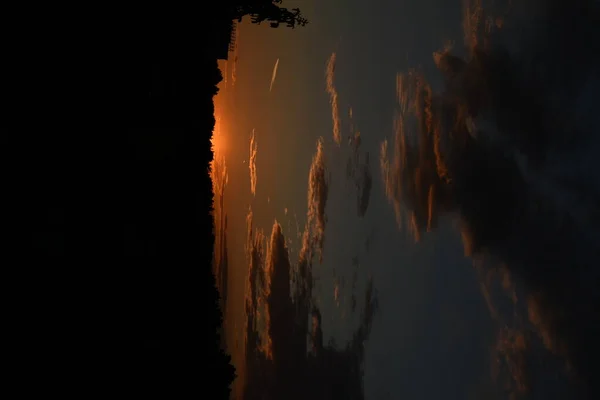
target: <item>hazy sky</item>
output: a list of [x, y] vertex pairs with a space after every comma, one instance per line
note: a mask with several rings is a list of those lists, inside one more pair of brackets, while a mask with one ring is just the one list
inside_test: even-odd
[[[544, 15], [533, 23], [532, 10], [542, 10], [536, 0], [510, 8], [508, 0], [490, 5], [471, 0], [468, 11], [462, 1], [348, 1], [284, 0], [286, 8], [299, 7], [310, 22], [305, 28], [292, 29], [252, 25], [247, 18], [238, 27], [237, 49], [220, 66], [225, 77], [215, 102], [220, 124], [217, 155], [226, 161], [228, 180], [224, 198], [227, 217], [228, 289], [225, 329], [235, 364], [242, 376], [246, 286], [248, 273], [246, 216], [251, 208], [254, 228], [262, 229], [268, 240], [276, 219], [287, 241], [290, 263], [297, 264], [308, 208], [309, 173], [321, 136], [328, 195], [324, 211], [322, 263], [316, 253], [312, 273], [316, 280], [312, 295], [321, 312], [324, 343], [333, 338], [340, 347], [350, 341], [359, 323], [359, 311], [353, 311], [352, 298], [360, 298], [357, 310], [365, 305], [361, 294], [370, 275], [380, 304], [364, 352], [364, 392], [367, 399], [451, 399], [510, 398], [565, 398], [566, 380], [561, 376], [566, 361], [559, 357], [540, 355], [544, 346], [560, 356], [570, 354], [577, 369], [579, 351], [553, 351], [545, 334], [544, 316], [552, 314], [552, 298], [536, 304], [527, 267], [547, 258], [523, 255], [542, 253], [537, 241], [513, 232], [535, 231], [546, 217], [511, 212], [532, 200], [551, 205], [554, 215], [577, 206], [584, 218], [598, 218], [596, 197], [557, 197], [568, 173], [561, 175], [536, 158], [545, 149], [527, 147], [535, 135], [527, 132], [546, 129], [531, 122], [547, 114], [552, 105], [541, 104], [539, 114], [517, 107], [525, 89], [509, 102], [522, 117], [496, 110], [506, 96], [494, 76], [497, 71], [485, 63], [462, 76], [441, 73], [432, 54], [448, 50], [467, 61], [475, 44], [468, 34], [478, 22], [486, 35], [499, 31], [497, 43], [508, 43], [512, 55], [531, 51], [524, 42], [533, 43], [545, 34]], [[433, 96], [429, 106], [410, 105], [415, 86], [434, 93], [450, 93], [446, 97], [465, 105], [469, 116], [457, 118], [465, 133], [475, 125], [482, 132], [472, 135], [487, 161], [475, 161], [474, 151], [454, 144], [426, 145], [418, 138], [420, 114], [443, 119], [446, 108]], [[516, 187], [483, 167], [493, 162], [498, 169], [505, 158], [493, 159], [501, 146], [524, 156], [529, 166], [524, 168], [516, 155], [514, 162], [527, 184], [527, 201], [504, 196]], [[582, 87], [599, 84], [596, 67], [584, 71], [589, 82], [566, 84], [558, 96], [588, 96]], [[539, 51], [553, 51], [591, 65], [585, 49], [559, 45]], [[507, 213], [527, 221], [521, 230], [490, 217]], [[473, 177], [474, 166], [501, 190], [491, 201], [490, 189]], [[557, 101], [558, 109], [585, 121], [591, 113], [583, 105], [571, 113]], [[489, 89], [491, 102], [473, 101], [475, 87]], [[562, 115], [552, 123], [559, 135], [570, 119]], [[574, 248], [564, 232], [560, 257]], [[535, 288], [538, 294], [553, 288], [550, 277]], [[449, 190], [442, 176], [442, 158], [452, 179]], [[597, 174], [583, 183], [594, 190], [599, 187]], [[579, 234], [580, 242], [597, 243], [598, 237]], [[574, 165], [570, 156], [555, 152], [564, 165]], [[575, 215], [572, 230], [586, 231]], [[438, 59], [439, 68], [462, 69]], [[556, 340], [564, 340], [565, 349], [574, 338], [566, 334]], [[580, 16], [561, 11], [566, 21]], [[382, 144], [387, 140], [387, 156], [381, 157]], [[520, 64], [510, 70], [526, 74]], [[542, 96], [534, 84], [526, 89]], [[555, 259], [558, 270], [564, 263], [558, 255]], [[421, 155], [411, 164], [410, 152]], [[520, 129], [523, 139], [510, 136]], [[406, 116], [416, 114], [415, 124]], [[425, 214], [421, 227], [421, 204]]]

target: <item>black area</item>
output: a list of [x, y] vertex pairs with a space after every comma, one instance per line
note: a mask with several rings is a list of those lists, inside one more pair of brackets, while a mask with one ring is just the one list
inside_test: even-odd
[[12, 148], [19, 154], [14, 174], [20, 207], [17, 238], [20, 245], [6, 268], [14, 277], [6, 277], [10, 290], [8, 334], [12, 338], [5, 342], [15, 354], [9, 363], [22, 393], [37, 392], [71, 398], [88, 398], [99, 394], [114, 397], [178, 399], [185, 398], [228, 398], [235, 374], [229, 355], [221, 350], [222, 315], [212, 267], [213, 242], [212, 187], [207, 171], [212, 157], [209, 140], [215, 123], [213, 97], [222, 78], [216, 60], [227, 56], [233, 19], [246, 14], [260, 15], [265, 5], [271, 14], [302, 21], [298, 12], [279, 11], [267, 0], [252, 0], [242, 8], [233, 6], [241, 1], [217, 1], [212, 4], [195, 3], [174, 10], [164, 4], [111, 8], [103, 5], [62, 9], [54, 4], [9, 12], [14, 34], [9, 41], [11, 72], [5, 74], [5, 81], [18, 88], [7, 100], [9, 117], [17, 117], [5, 134], [21, 143]]
[[23, 164], [32, 170], [26, 181], [28, 211], [24, 216], [27, 268], [19, 282], [23, 310], [15, 311], [19, 324], [13, 327], [21, 356], [14, 361], [37, 383], [26, 385], [31, 390], [83, 398], [98, 394], [139, 398], [205, 398], [228, 398], [234, 372], [229, 356], [220, 349], [221, 312], [218, 305], [219, 297], [211, 267], [213, 242], [211, 209], [212, 187], [207, 171], [211, 159], [210, 138], [214, 123], [212, 99], [221, 76], [211, 47], [198, 49], [197, 37], [182, 38], [182, 29], [160, 29], [137, 35], [128, 34], [95, 43], [94, 54], [71, 70], [71, 56], [55, 54], [61, 64], [48, 69], [42, 78], [63, 81], [44, 85], [50, 90], [60, 90], [62, 95], [46, 100], [46, 136], [39, 134], [45, 125], [40, 123], [18, 132], [34, 145]]

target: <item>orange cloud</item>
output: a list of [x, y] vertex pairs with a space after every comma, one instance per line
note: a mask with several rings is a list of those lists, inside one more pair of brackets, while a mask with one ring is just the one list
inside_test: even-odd
[[332, 53], [327, 63], [326, 72], [326, 90], [330, 97], [331, 110], [332, 114], [333, 132], [333, 138], [336, 144], [340, 145], [341, 141], [340, 123], [340, 119], [338, 107], [338, 94], [334, 82], [334, 75], [336, 63], [336, 53]]
[[272, 90], [277, 74], [279, 61], [279, 57], [276, 61], [276, 62], [273, 69], [272, 76], [270, 83], [269, 91], [273, 91]]
[[442, 181], [438, 173], [438, 164], [442, 163], [433, 151], [434, 138], [433, 94], [423, 75], [414, 70], [406, 74], [398, 74], [396, 78], [397, 107], [394, 119], [395, 134], [391, 144], [386, 140], [381, 144], [380, 165], [385, 193], [395, 212], [398, 225], [412, 235], [417, 242], [421, 238], [421, 231], [434, 229], [437, 222], [436, 204], [440, 199]]
[[463, 12], [463, 32], [465, 45], [470, 49], [474, 48], [478, 45], [481, 36], [482, 22], [484, 19], [484, 14], [481, 2], [481, 0], [467, 0], [464, 5]]
[[254, 196], [256, 192], [257, 174], [256, 165], [257, 147], [257, 143], [255, 137], [255, 131], [253, 128], [252, 132], [252, 136], [250, 140], [250, 146], [249, 163], [248, 163], [250, 175], [251, 192]]

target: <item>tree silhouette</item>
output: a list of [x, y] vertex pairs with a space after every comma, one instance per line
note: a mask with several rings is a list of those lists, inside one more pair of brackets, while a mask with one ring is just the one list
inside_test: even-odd
[[234, 14], [234, 18], [241, 22], [244, 15], [251, 15], [251, 23], [260, 24], [265, 21], [269, 21], [272, 28], [278, 28], [280, 24], [284, 24], [293, 29], [297, 26], [304, 26], [308, 23], [307, 19], [303, 17], [299, 8], [295, 8], [290, 11], [286, 8], [277, 6], [282, 3], [282, 0], [247, 0], [245, 4], [236, 6]]

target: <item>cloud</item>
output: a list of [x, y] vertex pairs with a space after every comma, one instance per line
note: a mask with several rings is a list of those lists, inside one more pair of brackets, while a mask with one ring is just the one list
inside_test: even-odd
[[423, 75], [414, 70], [406, 74], [398, 74], [396, 81], [398, 106], [396, 111], [394, 123], [395, 134], [391, 149], [387, 140], [381, 144], [380, 165], [385, 192], [394, 208], [398, 224], [412, 234], [417, 242], [420, 238], [421, 232], [435, 227], [437, 218], [436, 201], [445, 178], [445, 162], [441, 157], [437, 158], [436, 154], [439, 153], [440, 141], [438, 125], [434, 123], [432, 115], [432, 90], [426, 83]]
[[330, 97], [330, 101], [332, 114], [333, 132], [333, 138], [336, 144], [340, 145], [341, 141], [340, 123], [340, 119], [338, 107], [338, 94], [334, 82], [334, 75], [336, 63], [336, 53], [332, 53], [327, 63], [326, 72], [326, 90]]
[[312, 292], [312, 262], [315, 252], [319, 253], [319, 260], [322, 261], [324, 241], [324, 237], [326, 225], [326, 215], [325, 213], [329, 187], [325, 176], [326, 168], [323, 139], [321, 136], [317, 141], [317, 148], [312, 160], [308, 178], [307, 215], [307, 221], [303, 232], [298, 231], [297, 235], [301, 242], [297, 271], [297, 296], [302, 304], [301, 308], [308, 312], [310, 308], [310, 295]]
[[317, 149], [312, 161], [309, 174], [308, 185], [308, 208], [307, 217], [308, 229], [311, 229], [316, 244], [316, 248], [322, 261], [325, 230], [327, 220], [326, 213], [326, 207], [329, 187], [326, 177], [326, 168], [323, 137], [320, 137], [317, 141]]
[[[506, 18], [502, 30], [474, 29], [474, 25], [485, 23], [487, 17], [473, 7], [469, 13], [468, 56], [462, 59], [445, 50], [435, 54], [434, 59], [444, 80], [444, 91], [435, 94], [421, 73], [413, 71], [397, 76], [398, 96], [394, 139], [382, 142], [380, 164], [386, 194], [396, 213], [398, 223], [418, 240], [424, 232], [435, 228], [440, 215], [451, 213], [460, 217], [466, 253], [475, 257], [488, 256], [503, 263], [510, 272], [526, 285], [529, 323], [535, 327], [544, 346], [554, 354], [566, 359], [591, 394], [597, 395], [600, 388], [592, 373], [599, 355], [600, 320], [596, 309], [600, 308], [599, 293], [592, 283], [600, 280], [597, 266], [600, 253], [600, 179], [594, 160], [600, 145], [596, 135], [598, 119], [585, 107], [600, 87], [598, 83], [600, 54], [596, 44], [584, 45], [600, 33], [598, 25], [593, 22], [599, 17], [598, 8], [590, 2], [569, 3], [554, 1], [546, 5], [528, 28], [536, 33], [530, 37], [521, 37], [522, 27]], [[520, 53], [512, 55], [499, 41], [522, 38]], [[502, 340], [510, 340], [520, 350], [529, 339], [506, 331]]]
[[273, 85], [275, 81], [277, 74], [279, 61], [279, 57], [276, 61], [276, 62], [273, 69], [272, 76], [270, 83], [269, 91], [272, 91]]
[[[249, 267], [246, 291], [246, 365], [244, 369], [247, 374], [244, 390], [246, 398], [277, 398], [289, 396], [289, 386], [294, 387], [299, 398], [329, 393], [341, 398], [364, 398], [362, 379], [363, 373], [364, 343], [369, 337], [373, 319], [377, 309], [377, 297], [370, 280], [365, 293], [365, 306], [358, 326], [351, 341], [342, 348], [322, 344], [321, 311], [314, 304], [312, 289], [313, 283], [312, 267], [313, 257], [316, 252], [322, 253], [323, 237], [326, 224], [325, 212], [328, 188], [325, 176], [325, 160], [323, 142], [321, 137], [317, 142], [317, 149], [310, 168], [308, 183], [308, 200], [307, 222], [301, 237], [302, 244], [296, 264], [292, 262], [281, 225], [275, 219], [265, 251], [263, 245], [265, 238], [253, 225], [253, 215], [250, 209], [247, 218], [247, 233], [246, 248]], [[307, 337], [311, 339], [312, 356], [307, 357]]]
[[[532, 361], [536, 356], [531, 345], [535, 340], [533, 332], [527, 325], [522, 315], [519, 299], [521, 294], [517, 292], [516, 285], [510, 271], [504, 267], [494, 267], [484, 264], [483, 260], [479, 259], [473, 263], [478, 274], [482, 293], [490, 312], [492, 322], [495, 326], [496, 332], [490, 355], [490, 369], [492, 381], [504, 391], [509, 393], [514, 397], [519, 398], [531, 392], [534, 374]], [[544, 364], [555, 367], [547, 357], [543, 358]]]
[[250, 140], [250, 145], [249, 162], [248, 164], [250, 175], [251, 192], [254, 196], [256, 194], [257, 174], [256, 164], [257, 148], [257, 143], [255, 137], [255, 131], [253, 128], [252, 132], [252, 136]]
[[[246, 363], [247, 383], [244, 388], [246, 398], [278, 398], [289, 393], [290, 384], [295, 387], [301, 399], [310, 395], [329, 393], [333, 387], [340, 398], [364, 398], [362, 381], [364, 350], [364, 342], [368, 339], [377, 306], [377, 297], [370, 280], [365, 293], [365, 304], [360, 323], [350, 342], [342, 349], [323, 345], [321, 325], [321, 311], [312, 304], [311, 284], [302, 286], [309, 289], [297, 291], [292, 301], [292, 283], [302, 279], [312, 282], [311, 269], [304, 269], [304, 276], [292, 267], [281, 226], [278, 222], [274, 221], [265, 254], [262, 246], [263, 238], [252, 226], [252, 211], [247, 216], [248, 233], [246, 246], [249, 263], [249, 270], [246, 294]], [[312, 357], [307, 357], [307, 337], [311, 337]], [[301, 256], [298, 262], [309, 261]], [[313, 322], [308, 324], [309, 316]]]
[[272, 344], [268, 332], [263, 327], [268, 324], [264, 311], [265, 298], [266, 298], [265, 290], [266, 280], [264, 266], [265, 257], [263, 244], [265, 240], [264, 234], [259, 230], [253, 229], [253, 213], [250, 209], [246, 218], [247, 228], [246, 255], [248, 262], [248, 268], [245, 300], [246, 322], [246, 332], [245, 343], [246, 349], [252, 350], [257, 349], [268, 359], [272, 359]]

